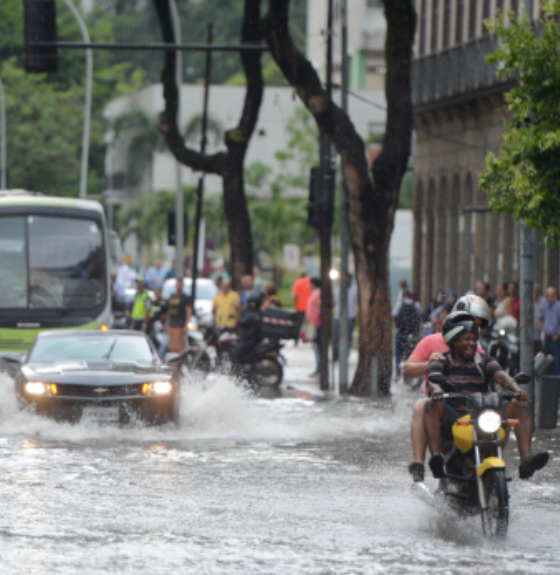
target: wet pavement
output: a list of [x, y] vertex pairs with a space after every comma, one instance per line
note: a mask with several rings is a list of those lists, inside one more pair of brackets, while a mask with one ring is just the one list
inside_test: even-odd
[[[83, 423], [71, 427], [17, 410], [8, 377], [0, 374], [0, 573], [29, 573], [238, 574], [376, 574], [556, 574], [560, 572], [560, 431], [539, 431], [536, 447], [551, 449], [554, 461], [529, 483], [514, 479], [510, 485], [512, 511], [510, 533], [506, 541], [490, 542], [483, 540], [477, 518], [463, 520], [433, 510], [412, 493], [405, 463], [411, 458], [408, 436], [410, 409], [416, 397], [401, 385], [395, 386], [393, 397], [375, 404], [320, 396], [316, 382], [305, 376], [312, 370], [312, 350], [287, 348], [286, 391], [277, 399], [252, 398], [225, 377], [215, 377], [206, 385], [194, 382], [184, 386], [181, 428], [112, 428]], [[514, 440], [506, 453], [511, 470], [517, 465]], [[435, 480], [428, 479], [428, 487], [435, 488]]]

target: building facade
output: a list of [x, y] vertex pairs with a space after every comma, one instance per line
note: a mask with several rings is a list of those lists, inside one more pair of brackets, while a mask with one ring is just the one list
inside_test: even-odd
[[[513, 86], [511, 82], [498, 81], [493, 70], [485, 61], [485, 55], [495, 50], [497, 41], [484, 26], [484, 19], [495, 17], [498, 10], [508, 8], [520, 13], [524, 9], [535, 21], [541, 14], [540, 0], [416, 0], [418, 22], [412, 80], [415, 115], [415, 146], [414, 169], [415, 178], [413, 287], [423, 305], [427, 304], [438, 289], [454, 289], [461, 293], [474, 289], [475, 280], [481, 279], [490, 284], [493, 291], [497, 283], [519, 280], [519, 223], [508, 214], [495, 214], [487, 211], [488, 197], [478, 188], [478, 174], [484, 168], [487, 151], [498, 153], [501, 145], [506, 114], [504, 107], [504, 92]], [[537, 284], [559, 286], [559, 255], [557, 250], [545, 249], [540, 238], [537, 256]]]

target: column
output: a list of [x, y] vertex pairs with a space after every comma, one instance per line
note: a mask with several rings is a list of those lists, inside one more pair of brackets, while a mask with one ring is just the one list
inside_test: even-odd
[[484, 263], [484, 278], [491, 286], [491, 290], [494, 291], [498, 278], [498, 258], [500, 227], [500, 220], [499, 215], [489, 212], [486, 216], [486, 223], [484, 247], [485, 256]]
[[434, 253], [434, 276], [433, 291], [441, 289], [448, 289], [444, 282], [446, 258], [446, 211], [444, 207], [438, 207], [442, 204], [440, 203], [436, 209], [435, 226]]
[[421, 302], [422, 294], [421, 277], [423, 256], [422, 258], [423, 236], [422, 230], [424, 224], [422, 207], [416, 195], [415, 201], [414, 222], [413, 249], [413, 259], [412, 282], [412, 289], [416, 296]]
[[502, 221], [501, 232], [501, 259], [502, 263], [499, 281], [502, 283], [506, 283], [512, 280], [512, 260], [514, 247], [513, 246], [513, 217], [509, 214], [502, 214], [501, 217]]
[[520, 252], [520, 221], [513, 219], [513, 240], [512, 263], [512, 277], [510, 281], [515, 281], [513, 282], [519, 283], [519, 274]]
[[485, 263], [485, 246], [486, 224], [486, 218], [487, 214], [478, 212], [474, 212], [474, 234], [473, 238], [474, 248], [474, 256], [473, 275], [471, 278], [471, 285], [470, 289], [474, 290], [475, 288], [474, 283], [479, 279], [484, 280], [485, 270], [484, 261]]
[[433, 268], [434, 254], [433, 250], [434, 246], [434, 218], [433, 211], [425, 210], [423, 217], [423, 228], [422, 267], [422, 279], [421, 286], [422, 298], [421, 300], [422, 308], [426, 307], [433, 296]]
[[536, 230], [535, 233], [535, 283], [539, 285], [544, 291], [544, 245], [542, 235], [540, 230]]
[[458, 206], [455, 204], [450, 207], [447, 212], [446, 250], [446, 258], [444, 280], [444, 290], [454, 289], [458, 290], [459, 250], [459, 225]]
[[558, 290], [559, 284], [559, 253], [558, 249], [552, 249], [547, 246], [545, 249], [545, 286], [543, 286], [543, 291], [550, 286], [556, 287]]

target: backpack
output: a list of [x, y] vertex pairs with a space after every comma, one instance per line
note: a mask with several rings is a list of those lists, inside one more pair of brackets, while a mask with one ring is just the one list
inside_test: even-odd
[[418, 334], [420, 326], [420, 315], [416, 309], [415, 305], [403, 302], [396, 320], [397, 327], [402, 334], [407, 335], [411, 335]]
[[[486, 373], [483, 368], [483, 358], [481, 354], [476, 350], [473, 360], [477, 369], [483, 378], [486, 380]], [[445, 367], [451, 366], [452, 358], [451, 350], [443, 354], [446, 359]]]

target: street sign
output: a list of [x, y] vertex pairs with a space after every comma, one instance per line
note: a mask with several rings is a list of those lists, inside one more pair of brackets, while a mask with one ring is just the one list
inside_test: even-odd
[[283, 249], [283, 255], [285, 266], [288, 271], [295, 271], [299, 267], [300, 263], [300, 249], [298, 245], [292, 244], [284, 244]]

